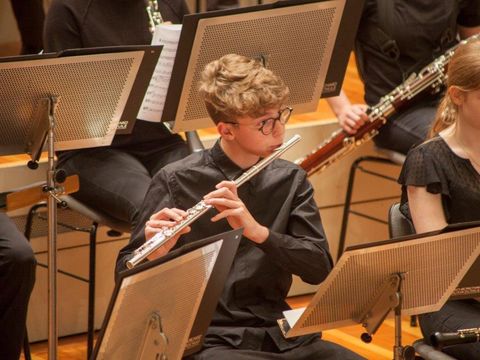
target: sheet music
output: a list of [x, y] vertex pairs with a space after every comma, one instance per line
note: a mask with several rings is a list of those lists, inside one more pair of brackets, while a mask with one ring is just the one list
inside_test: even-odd
[[285, 311], [283, 313], [285, 317], [286, 320], [291, 328], [295, 325], [298, 320], [303, 313], [305, 311], [306, 307], [302, 307], [296, 309]]
[[163, 111], [169, 83], [180, 36], [182, 26], [178, 24], [161, 24], [156, 26], [152, 41], [152, 45], [162, 45], [164, 46], [154, 72], [138, 114], [138, 119], [154, 122], [160, 122]]

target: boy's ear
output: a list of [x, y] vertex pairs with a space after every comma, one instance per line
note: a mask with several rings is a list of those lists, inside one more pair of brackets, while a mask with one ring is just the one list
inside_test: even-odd
[[230, 140], [234, 138], [234, 135], [231, 128], [232, 125], [226, 123], [220, 122], [217, 125], [217, 130], [221, 137], [225, 138], [226, 140]]

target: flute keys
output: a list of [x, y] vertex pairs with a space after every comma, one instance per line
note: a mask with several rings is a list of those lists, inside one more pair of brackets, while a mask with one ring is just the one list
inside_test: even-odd
[[199, 203], [195, 205], [194, 209], [197, 211], [200, 211], [204, 209], [206, 205], [202, 200], [200, 203], [199, 201]]
[[168, 228], [162, 231], [164, 236], [167, 237], [172, 236], [174, 231], [172, 229]]

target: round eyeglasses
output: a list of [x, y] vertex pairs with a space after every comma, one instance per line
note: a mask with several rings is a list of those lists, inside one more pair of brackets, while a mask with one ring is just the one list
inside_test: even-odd
[[[285, 125], [288, 121], [294, 108], [288, 106], [279, 111], [276, 117], [269, 118], [264, 120], [260, 122], [260, 126], [258, 129], [262, 134], [267, 135], [271, 134], [275, 127], [276, 121], [280, 122], [280, 124]], [[231, 122], [223, 121], [227, 123], [239, 126], [240, 125], [247, 125], [245, 124], [241, 124], [237, 122]]]

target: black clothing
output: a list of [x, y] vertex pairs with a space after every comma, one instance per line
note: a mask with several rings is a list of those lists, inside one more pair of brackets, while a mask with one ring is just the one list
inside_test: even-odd
[[[480, 325], [480, 302], [470, 298], [470, 300], [463, 300], [449, 301], [442, 307], [440, 311], [431, 313], [423, 314], [419, 316], [419, 320], [422, 332], [426, 336], [434, 333], [438, 331], [450, 333], [458, 331], [460, 329], [465, 329], [478, 328]], [[480, 346], [478, 342], [475, 343], [465, 344], [444, 348], [442, 351], [450, 355], [456, 359], [467, 360], [476, 360], [480, 359]]]
[[[144, 0], [123, 1], [113, 0], [54, 0], [49, 10], [45, 26], [44, 39], [46, 52], [54, 52], [66, 49], [90, 47], [151, 44], [152, 36], [149, 31], [147, 14]], [[179, 136], [172, 136], [163, 124], [137, 120], [135, 128], [140, 127], [131, 135], [116, 135], [111, 147], [127, 147], [144, 143], [147, 150], [154, 146], [148, 142], [155, 142], [167, 140], [170, 145], [173, 141], [172, 137], [178, 142]], [[175, 23], [181, 23], [183, 17], [188, 11], [185, 3], [181, 0], [160, 0], [158, 3], [163, 19]]]
[[[285, 300], [292, 281], [292, 274], [296, 274], [308, 283], [317, 284], [324, 280], [331, 269], [332, 264], [317, 207], [313, 198], [313, 191], [304, 171], [289, 162], [277, 159], [237, 190], [238, 194], [255, 219], [270, 230], [268, 239], [262, 244], [256, 244], [246, 238], [242, 239], [223, 292], [209, 329], [204, 346], [209, 347], [261, 351], [266, 341], [270, 341], [276, 352], [283, 352], [320, 339], [318, 335], [304, 336], [289, 340], [283, 339], [276, 321], [282, 316], [282, 311], [289, 309]], [[212, 149], [193, 154], [181, 161], [167, 165], [155, 176], [145, 199], [138, 225], [132, 235], [132, 242], [121, 251], [117, 263], [117, 271], [125, 270], [125, 261], [129, 259], [133, 250], [145, 242], [143, 225], [152, 214], [165, 207], [187, 209], [195, 205], [221, 181], [235, 179], [244, 172], [229, 159], [217, 142]], [[228, 230], [230, 226], [226, 220], [213, 223], [209, 220], [217, 212], [212, 209], [192, 225], [192, 232], [181, 237], [175, 247]]]
[[[355, 43], [355, 52], [357, 56], [358, 68], [365, 85], [365, 100], [368, 105], [375, 105], [382, 96], [388, 93], [404, 81], [409, 74], [419, 70], [431, 62], [445, 51], [456, 43], [455, 38], [449, 43], [441, 44], [441, 38], [446, 29], [450, 27], [453, 17], [453, 22], [465, 27], [474, 27], [480, 25], [480, 0], [418, 0], [414, 1], [390, 0], [385, 15], [377, 7], [377, 3], [383, 0], [366, 0]], [[371, 26], [380, 27], [388, 39], [395, 40], [399, 51], [399, 58], [396, 60], [384, 53], [379, 47], [383, 42], [379, 35], [370, 31]], [[375, 35], [375, 40], [371, 37]]]
[[419, 103], [400, 112], [393, 115], [379, 130], [379, 134], [372, 139], [378, 147], [392, 150], [403, 154], [407, 154], [411, 147], [424, 141], [428, 133], [436, 113], [439, 102], [439, 99], [433, 99]]
[[0, 359], [5, 360], [15, 360], [19, 359], [21, 349], [26, 327], [26, 318], [29, 299], [35, 280], [35, 273], [36, 261], [32, 250], [27, 240], [18, 230], [5, 214], [0, 213]]
[[[402, 184], [402, 197], [400, 210], [411, 219], [408, 207], [407, 186], [416, 186], [425, 187], [428, 192], [434, 194], [441, 194], [442, 204], [446, 219], [448, 224], [471, 221], [480, 220], [480, 175], [468, 159], [462, 158], [454, 153], [442, 137], [438, 136], [409, 151], [398, 181]], [[431, 334], [437, 331], [442, 332], [454, 332], [461, 329], [480, 327], [480, 304], [474, 299], [469, 300], [448, 301], [438, 312], [423, 314], [419, 317], [422, 332], [427, 342]], [[459, 359], [480, 359], [480, 343], [466, 345], [459, 345], [445, 348], [443, 351]]]
[[257, 350], [243, 349], [236, 349], [231, 346], [220, 346], [212, 348], [206, 348], [199, 353], [185, 358], [185, 360], [253, 360], [324, 360], [358, 360], [363, 358], [349, 350], [329, 341], [322, 340], [318, 337], [312, 337], [310, 342], [301, 344], [303, 345], [283, 352], [278, 352], [275, 347], [271, 347], [271, 340], [267, 337], [265, 343], [270, 344], [263, 346], [261, 351]]
[[38, 53], [43, 49], [42, 34], [45, 16], [43, 6], [43, 0], [11, 0], [12, 7], [17, 23], [21, 38], [22, 44], [21, 54], [34, 54]]
[[[78, 174], [80, 178], [80, 191], [72, 195], [88, 205], [110, 214], [120, 220], [131, 223], [133, 228], [136, 222], [140, 207], [153, 175], [166, 163], [180, 159], [188, 154], [188, 148], [179, 135], [172, 135], [163, 124], [137, 120], [132, 133], [128, 135], [115, 135], [111, 147], [61, 152], [59, 156], [59, 166], [69, 174]], [[149, 31], [149, 24], [144, 0], [126, 0], [53, 0], [47, 16], [44, 35], [45, 48], [46, 52], [59, 51], [65, 49], [104, 46], [150, 44], [152, 36]], [[159, 0], [159, 8], [164, 20], [179, 24], [187, 11], [187, 7], [183, 0]]]
[[[370, 107], [377, 104], [380, 98], [402, 83], [413, 72], [417, 72], [455, 44], [456, 26], [473, 27], [480, 25], [480, 0], [418, 0], [414, 1], [392, 0], [366, 0], [355, 43], [355, 52], [359, 73], [364, 83], [365, 101]], [[380, 133], [373, 139], [377, 146], [405, 153], [414, 145], [424, 141], [435, 114], [440, 95], [420, 101], [417, 106], [392, 117], [387, 125], [380, 128]], [[392, 41], [395, 41], [398, 58], [392, 56]]]
[[[152, 37], [148, 29], [149, 22], [145, 7], [145, 1], [141, 0], [53, 0], [49, 10], [44, 33], [46, 51], [57, 51], [68, 48], [76, 48], [119, 45], [135, 45], [150, 44]], [[174, 23], [181, 23], [184, 15], [189, 12], [185, 2], [176, 0], [158, 0], [159, 9], [164, 20]]]
[[423, 144], [411, 150], [407, 157], [398, 181], [402, 186], [401, 212], [410, 217], [408, 210], [406, 186], [419, 186], [426, 187], [427, 191], [434, 194], [441, 194], [443, 208], [448, 224], [471, 221], [480, 220], [480, 176], [468, 159], [461, 158], [452, 151], [442, 137], [438, 136]]

